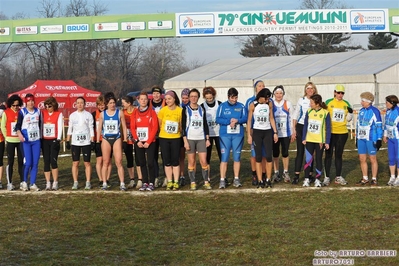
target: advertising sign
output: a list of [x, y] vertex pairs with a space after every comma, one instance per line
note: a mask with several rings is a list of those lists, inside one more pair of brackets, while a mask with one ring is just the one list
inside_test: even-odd
[[191, 13], [180, 13], [176, 14], [176, 36], [204, 36], [227, 35], [248, 35], [271, 34], [297, 34], [320, 33], [365, 32], [389, 32], [388, 19], [388, 9], [364, 10], [352, 10], [348, 9], [336, 10], [322, 9], [324, 10], [292, 10], [280, 11], [271, 10], [240, 12]]

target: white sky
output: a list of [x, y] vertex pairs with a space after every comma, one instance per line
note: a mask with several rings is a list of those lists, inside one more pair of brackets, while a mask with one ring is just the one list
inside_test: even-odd
[[[196, 1], [184, 0], [101, 0], [97, 0], [94, 2], [103, 4], [108, 10], [107, 15], [134, 14], [172, 13], [193, 12], [206, 12], [211, 11], [215, 12], [232, 11], [250, 11], [267, 9], [270, 10], [284, 10], [299, 9], [301, 2], [300, 0], [260, 1], [254, 0], [200, 0]], [[234, 38], [226, 36], [224, 37], [192, 37], [182, 38], [181, 41], [186, 51], [186, 62], [195, 61], [208, 63], [218, 59], [242, 57], [239, 54], [240, 48]], [[37, 18], [41, 15], [36, 11], [40, 9], [42, 0], [0, 0], [0, 12], [9, 17], [22, 13], [28, 18]], [[399, 0], [381, 0], [377, 1], [373, 0], [336, 0], [348, 8], [399, 8]], [[367, 47], [368, 35], [360, 34], [352, 36], [352, 45], [360, 44]], [[60, 0], [64, 6], [71, 1], [68, 0]], [[93, 0], [87, 0], [88, 5], [93, 5]], [[145, 44], [150, 41], [144, 41]]]

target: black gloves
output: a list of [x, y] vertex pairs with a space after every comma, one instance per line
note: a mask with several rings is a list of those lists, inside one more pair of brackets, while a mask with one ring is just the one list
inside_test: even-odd
[[382, 140], [377, 140], [376, 145], [377, 150], [378, 152], [381, 147], [382, 145]]
[[91, 150], [94, 151], [95, 151], [96, 147], [96, 143], [94, 141], [92, 142], [91, 143]]
[[353, 109], [351, 107], [347, 107], [348, 112], [352, 114], [353, 113]]
[[96, 143], [95, 147], [95, 151], [98, 155], [101, 151], [101, 144], [99, 141], [98, 143]]
[[66, 147], [69, 151], [71, 148], [71, 146], [70, 141], [67, 141], [66, 143]]
[[126, 150], [127, 146], [127, 142], [125, 140], [124, 142], [123, 140], [122, 145], [123, 150]]

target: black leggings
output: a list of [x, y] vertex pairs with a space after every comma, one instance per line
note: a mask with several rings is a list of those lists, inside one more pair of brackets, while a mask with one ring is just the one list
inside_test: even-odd
[[[295, 161], [295, 173], [300, 173], [302, 169], [303, 165], [303, 162], [305, 147], [302, 143], [302, 141], [303, 129], [304, 125], [298, 123], [296, 126], [296, 139], [297, 153]], [[310, 167], [310, 172], [313, 172], [313, 161]]]
[[[3, 166], [4, 162], [3, 163], [4, 159], [5, 143], [5, 141], [1, 141], [3, 142], [0, 142], [0, 166]], [[1, 180], [1, 176], [0, 178]]]
[[220, 163], [221, 157], [220, 142], [219, 137], [211, 137], [209, 138], [210, 142], [210, 146], [208, 147], [207, 148], [207, 160], [208, 166], [210, 163], [211, 155], [212, 153], [213, 143], [215, 143], [216, 148], [218, 155], [219, 161]]
[[125, 150], [124, 148], [124, 152], [126, 157], [127, 164], [127, 168], [131, 168], [134, 167], [134, 162], [133, 164], [134, 159], [133, 154], [133, 144], [127, 144]]
[[12, 183], [12, 179], [14, 162], [15, 153], [15, 149], [17, 149], [17, 150], [18, 172], [20, 176], [20, 181], [23, 182], [23, 151], [22, 146], [19, 142], [17, 143], [7, 142], [7, 153], [8, 163], [6, 171], [7, 176], [9, 184], [10, 183]]
[[274, 158], [278, 158], [280, 154], [280, 145], [281, 147], [281, 153], [283, 158], [287, 158], [289, 155], [289, 153], [290, 137], [280, 137], [279, 139], [278, 137], [278, 142], [276, 143], [273, 142], [273, 156]]
[[58, 164], [57, 164], [59, 152], [60, 150], [60, 146], [56, 139], [52, 140], [47, 139], [43, 139], [41, 145], [42, 143], [42, 149], [44, 164], [44, 172], [48, 172], [51, 170], [50, 168], [50, 164], [52, 169], [56, 169], [58, 168]]
[[[155, 171], [153, 170], [154, 166], [155, 159], [155, 153], [159, 153], [156, 149], [156, 142], [152, 142], [147, 149], [138, 147], [137, 144], [134, 144], [136, 159], [139, 163], [144, 183], [155, 183]], [[147, 154], [147, 159], [146, 157]]]
[[342, 174], [342, 163], [343, 153], [346, 142], [348, 138], [348, 133], [344, 134], [331, 134], [331, 138], [329, 148], [326, 152], [324, 164], [325, 164], [325, 168], [326, 176], [330, 178], [330, 171], [332, 163], [332, 159], [334, 150], [335, 148], [335, 162], [336, 176], [341, 176]]
[[180, 138], [170, 139], [164, 138], [160, 138], [159, 141], [161, 149], [162, 157], [164, 166], [168, 167], [171, 166], [175, 167], [180, 165], [179, 164], [180, 150], [181, 144], [181, 140]]
[[306, 163], [304, 167], [305, 174], [305, 178], [309, 176], [311, 171], [311, 163], [312, 165], [315, 158], [316, 164], [316, 178], [319, 179], [322, 173], [322, 159], [324, 147], [320, 148], [320, 144], [318, 143], [307, 142], [305, 147], [306, 153]]
[[265, 157], [267, 162], [272, 162], [272, 158], [273, 138], [273, 133], [271, 129], [265, 130], [253, 129], [253, 135], [252, 135], [256, 161], [258, 163], [262, 162], [262, 158], [263, 156], [262, 152], [265, 151]]

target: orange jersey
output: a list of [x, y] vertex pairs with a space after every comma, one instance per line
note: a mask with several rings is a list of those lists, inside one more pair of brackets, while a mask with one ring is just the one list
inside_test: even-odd
[[129, 113], [127, 110], [123, 110], [123, 111], [125, 118], [127, 133], [127, 143], [129, 144], [133, 144], [133, 140], [131, 128], [130, 126], [131, 122], [131, 118], [134, 111], [134, 108], [133, 111]]
[[[94, 129], [94, 134], [96, 140], [97, 137], [97, 129], [99, 125], [99, 122], [100, 116], [102, 112], [97, 109], [97, 110], [92, 113], [94, 122], [95, 123], [93, 127]], [[102, 141], [102, 134], [100, 134], [100, 141]]]
[[58, 120], [61, 113], [58, 111], [54, 112], [51, 114], [45, 109], [46, 110], [42, 110], [43, 118], [43, 128], [42, 126], [43, 132], [43, 139], [57, 139], [58, 137], [59, 130], [63, 130], [58, 128]]
[[5, 137], [8, 138], [17, 139], [18, 141], [16, 142], [19, 142], [19, 140], [15, 127], [17, 123], [18, 115], [18, 111], [16, 112], [10, 108], [9, 108], [4, 111], [2, 120], [3, 119], [6, 119], [6, 123], [5, 126], [6, 132], [2, 132], [5, 133]]

